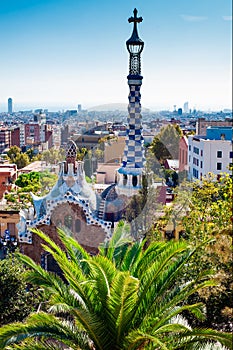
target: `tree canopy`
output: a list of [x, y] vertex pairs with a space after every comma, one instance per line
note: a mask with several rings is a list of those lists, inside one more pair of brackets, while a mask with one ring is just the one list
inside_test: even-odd
[[187, 240], [193, 246], [200, 244], [205, 240], [210, 240], [209, 244], [202, 247], [190, 262], [186, 271], [188, 278], [192, 275], [198, 275], [201, 269], [209, 269], [213, 271], [217, 286], [204, 291], [200, 293], [196, 296], [196, 300], [203, 301], [207, 309], [207, 318], [202, 325], [214, 327], [218, 329], [223, 329], [232, 330], [232, 306], [231, 302], [233, 297], [232, 290], [233, 280], [231, 271], [233, 267], [232, 262], [232, 178], [227, 174], [223, 174], [219, 180], [213, 174], [209, 174], [200, 181], [192, 183], [184, 182], [175, 192], [175, 201], [168, 207], [164, 208], [165, 214], [157, 223], [157, 233], [165, 230], [168, 223], [175, 229], [182, 228], [179, 238]]
[[60, 348], [101, 350], [156, 349], [172, 350], [179, 349], [204, 349], [204, 345], [212, 341], [226, 346], [232, 350], [231, 334], [214, 331], [210, 329], [191, 329], [182, 317], [182, 312], [189, 311], [197, 317], [203, 317], [202, 307], [201, 303], [185, 304], [186, 299], [195, 292], [213, 284], [205, 275], [201, 275], [183, 285], [177, 284], [178, 276], [183, 273], [183, 269], [195, 251], [184, 242], [157, 242], [144, 249], [144, 242], [119, 245], [119, 240], [115, 240], [113, 245], [109, 244], [101, 249], [99, 256], [90, 256], [77, 242], [60, 230], [59, 234], [67, 252], [62, 250], [42, 232], [36, 232], [46, 243], [45, 250], [53, 256], [63, 272], [63, 280], [58, 276], [44, 270], [29, 258], [21, 254], [19, 255], [22, 262], [32, 269], [27, 272], [28, 281], [43, 288], [48, 299], [49, 307], [47, 312], [32, 313], [24, 323], [16, 323], [2, 327], [0, 331], [0, 348], [15, 348], [14, 344], [18, 343], [21, 350], [33, 348], [38, 349]]
[[0, 260], [0, 326], [7, 324], [14, 321], [21, 321], [33, 311], [38, 307], [40, 300], [39, 294], [33, 286], [29, 287], [26, 281], [25, 276], [26, 269], [20, 261], [13, 255], [9, 255], [6, 259]]
[[18, 169], [20, 169], [28, 165], [30, 162], [29, 156], [25, 153], [22, 153], [20, 148], [16, 146], [12, 146], [7, 153], [8, 158], [10, 162], [16, 164]]
[[48, 164], [56, 164], [64, 160], [65, 158], [65, 150], [61, 148], [62, 149], [58, 149], [52, 148], [51, 149], [44, 151], [41, 156], [41, 159], [45, 161], [47, 165]]
[[47, 194], [50, 189], [55, 185], [57, 179], [57, 175], [52, 173], [48, 171], [38, 172], [21, 173], [15, 182], [16, 188], [12, 189], [9, 193], [5, 194], [5, 199], [6, 197], [8, 203], [12, 206], [20, 207], [24, 207], [28, 204], [29, 206], [32, 201], [31, 193], [37, 194], [39, 195], [43, 195]]
[[181, 132], [180, 128], [176, 125], [172, 125], [170, 124], [160, 129], [162, 130], [155, 136], [151, 145], [150, 148], [156, 159], [161, 163], [162, 163], [167, 159], [178, 159], [179, 155], [179, 141], [181, 136]]

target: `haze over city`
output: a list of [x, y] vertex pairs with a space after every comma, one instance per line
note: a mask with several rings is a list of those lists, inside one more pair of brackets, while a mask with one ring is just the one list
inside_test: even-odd
[[156, 1], [148, 0], [143, 2], [138, 0], [111, 2], [104, 0], [99, 1], [49, 0], [17, 0], [0, 2], [0, 33], [1, 41], [0, 74], [1, 78], [0, 91], [0, 111], [7, 111], [7, 98], [13, 97], [15, 110], [22, 108], [49, 108], [55, 109], [76, 108], [79, 102], [86, 108], [109, 103], [127, 103], [128, 88], [127, 84], [128, 64], [128, 54], [124, 42], [130, 37], [131, 29], [127, 20], [134, 7], [138, 8], [139, 14], [145, 19], [139, 26], [140, 37], [146, 42], [143, 57], [142, 74], [144, 78], [141, 92], [143, 97], [143, 107], [154, 109], [172, 109], [174, 105], [181, 106], [188, 100], [191, 108], [218, 110], [231, 107], [231, 50], [232, 8], [231, 1], [207, 0], [198, 0], [194, 2], [179, 0]]

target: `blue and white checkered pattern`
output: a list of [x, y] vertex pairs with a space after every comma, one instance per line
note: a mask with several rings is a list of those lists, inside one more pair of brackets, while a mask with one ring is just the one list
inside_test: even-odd
[[130, 168], [131, 172], [134, 169], [144, 168], [145, 161], [144, 150], [143, 146], [144, 142], [142, 131], [141, 116], [140, 111], [141, 113], [141, 109], [140, 98], [141, 100], [140, 87], [142, 85], [130, 85], [128, 112], [129, 112], [127, 122], [128, 120], [128, 125], [126, 141], [126, 145], [124, 151], [123, 161], [122, 164], [122, 168]]

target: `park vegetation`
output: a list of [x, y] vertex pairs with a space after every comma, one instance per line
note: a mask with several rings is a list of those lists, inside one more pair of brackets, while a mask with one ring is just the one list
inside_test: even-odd
[[55, 274], [46, 271], [25, 255], [18, 254], [20, 261], [28, 267], [26, 277], [28, 282], [43, 289], [48, 304], [46, 310], [33, 312], [24, 321], [3, 326], [0, 330], [0, 349], [87, 349], [91, 350], [146, 349], [162, 349], [166, 350], [183, 349], [197, 349], [202, 350], [211, 349], [211, 344], [215, 343], [218, 349], [232, 349], [231, 334], [215, 331], [211, 329], [191, 328], [182, 314], [186, 311], [200, 319], [204, 318], [203, 306], [201, 302], [187, 303], [188, 298], [195, 293], [215, 285], [215, 284], [204, 271], [185, 283], [183, 279], [183, 272], [184, 268], [199, 248], [192, 247], [184, 241], [176, 242], [159, 242], [151, 243], [145, 250], [145, 242], [131, 242], [126, 237], [118, 236], [119, 230], [107, 245], [101, 247], [98, 256], [91, 256], [73, 239], [67, 236], [63, 231], [59, 230], [59, 235], [66, 251], [62, 250], [48, 237], [40, 231], [33, 231], [45, 241], [44, 248], [55, 259], [63, 273], [62, 278]]

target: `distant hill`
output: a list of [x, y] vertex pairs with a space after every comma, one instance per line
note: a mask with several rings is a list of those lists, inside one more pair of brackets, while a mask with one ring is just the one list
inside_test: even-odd
[[[106, 104], [90, 107], [92, 108], [88, 108], [88, 111], [116, 111], [116, 110], [124, 112], [128, 113], [127, 112], [128, 104], [126, 103], [109, 103], [111, 104]], [[146, 109], [147, 108], [142, 108], [143, 113]]]
[[88, 111], [113, 111], [117, 110], [122, 111], [127, 111], [127, 103], [109, 103], [111, 104], [106, 104], [94, 106], [90, 108], [88, 108]]

